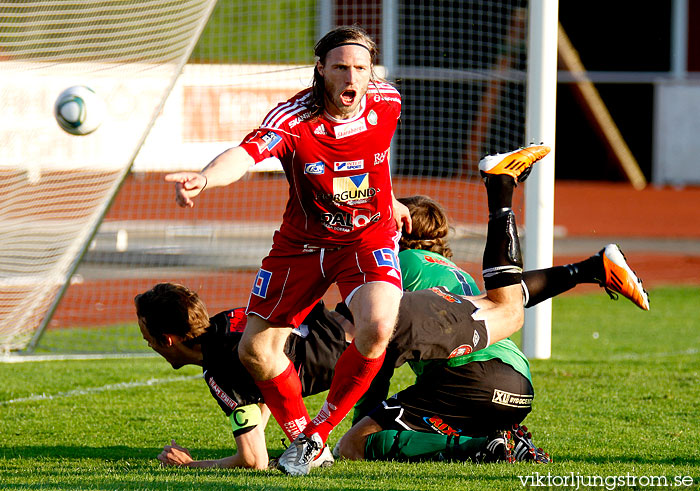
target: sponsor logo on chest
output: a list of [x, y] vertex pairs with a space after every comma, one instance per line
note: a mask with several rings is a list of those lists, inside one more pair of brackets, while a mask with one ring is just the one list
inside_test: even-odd
[[304, 163], [304, 174], [320, 175], [324, 174], [325, 168], [324, 163], [321, 161], [317, 162], [311, 163]]
[[377, 194], [377, 189], [369, 186], [369, 173], [358, 174], [358, 175], [343, 177], [337, 177], [333, 178], [333, 201], [349, 204], [358, 204], [370, 201]]
[[364, 117], [354, 122], [340, 125], [334, 127], [334, 132], [336, 139], [340, 139], [344, 138], [361, 133], [367, 130], [367, 126]]
[[355, 161], [334, 162], [334, 171], [338, 172], [342, 171], [346, 171], [361, 170], [364, 168], [364, 160], [353, 160]]

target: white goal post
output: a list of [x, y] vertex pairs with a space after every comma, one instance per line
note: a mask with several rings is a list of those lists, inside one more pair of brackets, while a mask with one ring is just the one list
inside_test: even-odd
[[[540, 269], [551, 267], [553, 260], [555, 147], [557, 71], [558, 0], [530, 0], [529, 29], [527, 131], [528, 141], [544, 142], [552, 146], [552, 151], [545, 159], [542, 165], [537, 165], [525, 188], [525, 221], [527, 228], [524, 244], [524, 264], [526, 269]], [[552, 304], [550, 299], [525, 310], [525, 324], [523, 328], [522, 349], [528, 358], [547, 359], [551, 356]]]

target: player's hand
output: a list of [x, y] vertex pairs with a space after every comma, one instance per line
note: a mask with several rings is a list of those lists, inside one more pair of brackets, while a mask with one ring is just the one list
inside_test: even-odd
[[412, 222], [409, 209], [404, 205], [398, 201], [394, 197], [393, 202], [393, 213], [396, 224], [399, 231], [403, 230], [407, 233], [411, 233], [412, 229]]
[[179, 206], [184, 207], [193, 207], [194, 205], [192, 198], [196, 197], [206, 187], [207, 179], [203, 174], [195, 172], [179, 172], [166, 175], [165, 180], [169, 182], [175, 182], [176, 201]]
[[188, 449], [180, 446], [176, 444], [175, 440], [171, 440], [171, 445], [164, 446], [164, 450], [157, 457], [163, 467], [170, 466], [182, 466], [193, 462], [193, 460]]

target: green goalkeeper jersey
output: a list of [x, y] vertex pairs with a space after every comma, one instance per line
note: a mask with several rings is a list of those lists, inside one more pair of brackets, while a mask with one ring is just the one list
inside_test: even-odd
[[[453, 293], [463, 295], [479, 295], [479, 290], [473, 278], [454, 263], [441, 255], [433, 252], [421, 250], [403, 250], [398, 254], [402, 273], [404, 290], [413, 291], [438, 286], [443, 286], [447, 288]], [[474, 361], [486, 361], [492, 359], [498, 359], [511, 366], [532, 382], [528, 360], [511, 339], [504, 339], [493, 344], [484, 349], [469, 354], [456, 357], [443, 361], [417, 361], [409, 363], [417, 378], [421, 376], [427, 364], [436, 363], [446, 363], [450, 366], [458, 366]]]

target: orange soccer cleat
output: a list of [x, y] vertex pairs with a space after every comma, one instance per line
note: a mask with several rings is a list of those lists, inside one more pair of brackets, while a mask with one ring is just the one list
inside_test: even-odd
[[514, 178], [517, 182], [522, 182], [526, 180], [532, 169], [532, 165], [547, 155], [551, 150], [550, 146], [536, 145], [505, 153], [485, 156], [479, 163], [479, 169], [483, 177], [487, 177], [491, 175], [509, 175]]
[[605, 273], [605, 280], [600, 282], [600, 286], [604, 287], [608, 293], [612, 298], [616, 299], [618, 293], [629, 299], [639, 307], [644, 310], [648, 311], [650, 307], [648, 293], [644, 289], [641, 281], [627, 264], [625, 256], [616, 244], [607, 244], [604, 249], [599, 252], [603, 259], [603, 265]]

